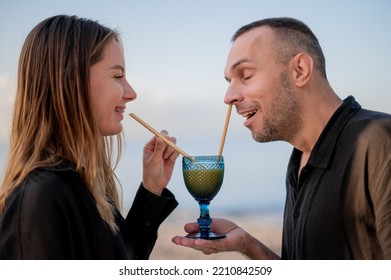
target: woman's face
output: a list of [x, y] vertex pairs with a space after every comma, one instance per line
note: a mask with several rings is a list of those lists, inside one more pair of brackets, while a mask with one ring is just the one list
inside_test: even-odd
[[114, 40], [108, 43], [103, 52], [103, 59], [91, 66], [90, 81], [91, 96], [92, 108], [95, 119], [96, 119], [102, 136], [116, 135], [122, 131], [122, 126], [123, 114], [126, 108], [126, 103], [135, 99], [136, 99], [137, 95], [126, 79], [125, 74], [125, 63], [123, 51], [121, 44]]

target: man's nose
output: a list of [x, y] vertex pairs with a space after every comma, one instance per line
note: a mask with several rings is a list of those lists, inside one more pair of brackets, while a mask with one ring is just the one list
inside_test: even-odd
[[243, 100], [243, 96], [238, 89], [231, 84], [230, 85], [227, 90], [225, 95], [224, 102], [229, 105], [229, 104], [234, 105], [242, 101]]

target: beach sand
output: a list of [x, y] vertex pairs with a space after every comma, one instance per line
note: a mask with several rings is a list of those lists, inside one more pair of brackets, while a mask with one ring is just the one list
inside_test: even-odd
[[[173, 236], [186, 234], [183, 228], [185, 224], [191, 221], [195, 221], [198, 217], [197, 211], [178, 210], [174, 211], [159, 228], [159, 236], [153, 251], [150, 257], [151, 260], [244, 260], [248, 258], [237, 252], [226, 252], [217, 254], [207, 255], [193, 249], [175, 245], [171, 240]], [[214, 216], [231, 220], [262, 242], [279, 255], [281, 250], [282, 222], [282, 217], [280, 214], [252, 213], [233, 214], [221, 213], [214, 213]]]

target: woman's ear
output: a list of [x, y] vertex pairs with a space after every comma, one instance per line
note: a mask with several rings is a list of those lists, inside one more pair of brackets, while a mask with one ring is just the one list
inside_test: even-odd
[[295, 85], [300, 88], [306, 85], [312, 76], [313, 72], [313, 60], [311, 56], [306, 53], [302, 52], [301, 52], [294, 57], [292, 61], [293, 77]]

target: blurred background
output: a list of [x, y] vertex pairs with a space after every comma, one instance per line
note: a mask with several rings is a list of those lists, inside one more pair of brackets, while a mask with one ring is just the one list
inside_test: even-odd
[[[287, 1], [243, 0], [239, 1], [215, 0], [182, 1], [178, 0], [155, 1], [151, 0], [135, 1], [128, 0], [102, 1], [1, 0], [0, 5], [0, 169], [1, 173], [6, 160], [19, 53], [27, 33], [43, 19], [58, 14], [65, 14], [94, 19], [105, 25], [120, 31], [124, 42], [128, 80], [138, 94], [137, 101], [128, 104], [127, 113], [134, 112], [157, 130], [166, 129], [177, 138], [177, 145], [191, 155], [217, 154], [227, 107], [223, 102], [227, 85], [223, 73], [227, 55], [231, 45], [230, 38], [237, 29], [243, 25], [265, 17], [287, 16], [297, 18], [308, 24], [318, 38], [325, 54], [329, 81], [341, 99], [353, 94], [363, 107], [391, 113], [391, 85], [390, 81], [391, 49], [391, 2], [387, 0], [371, 0]], [[279, 142], [262, 144], [254, 142], [249, 131], [243, 125], [243, 119], [233, 111], [224, 150], [226, 170], [223, 188], [211, 204], [211, 215], [238, 215], [242, 217], [260, 214], [272, 214], [280, 223], [283, 210], [285, 195], [285, 171], [292, 147], [288, 144]], [[125, 210], [129, 209], [141, 179], [141, 158], [143, 146], [153, 135], [130, 117], [125, 117], [123, 122], [126, 139], [126, 148], [116, 172], [122, 184]], [[193, 221], [198, 217], [198, 206], [185, 189], [181, 172], [181, 160], [179, 159], [169, 187], [175, 194], [180, 204], [176, 211], [177, 215], [189, 211]]]

